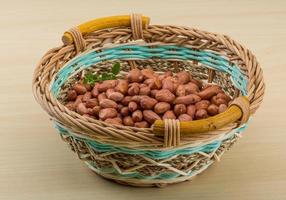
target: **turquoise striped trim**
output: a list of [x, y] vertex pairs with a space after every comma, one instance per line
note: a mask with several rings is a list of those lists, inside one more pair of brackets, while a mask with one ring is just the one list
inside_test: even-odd
[[93, 149], [98, 152], [104, 153], [108, 152], [109, 153], [113, 152], [130, 154], [135, 155], [142, 155], [149, 158], [154, 159], [165, 159], [179, 154], [182, 155], [188, 155], [199, 152], [210, 153], [214, 151], [219, 148], [223, 141], [229, 138], [234, 136], [235, 132], [240, 134], [243, 130], [244, 131], [247, 126], [247, 124], [245, 124], [238, 128], [234, 129], [228, 134], [223, 138], [218, 139], [209, 144], [204, 145], [195, 147], [190, 147], [179, 149], [173, 149], [161, 151], [159, 150], [143, 150], [133, 149], [125, 147], [114, 146], [109, 144], [105, 144], [98, 142], [94, 140], [90, 140], [83, 138], [78, 137], [70, 131], [67, 128], [55, 121], [54, 120], [54, 125], [60, 134], [64, 135], [68, 135], [73, 137], [78, 140], [82, 141], [89, 145], [89, 147]]
[[230, 75], [233, 85], [241, 91], [243, 95], [247, 95], [247, 81], [239, 68], [234, 64], [230, 62], [224, 57], [216, 53], [205, 50], [196, 50], [189, 48], [181, 46], [169, 45], [153, 46], [135, 45], [121, 45], [121, 46], [110, 48], [104, 49], [100, 52], [97, 52], [94, 50], [84, 53], [72, 59], [62, 67], [57, 74], [54, 81], [52, 82], [51, 89], [52, 94], [55, 96], [59, 93], [61, 86], [65, 83], [68, 78], [77, 72], [81, 70], [86, 69], [95, 64], [106, 60], [125, 59], [165, 59], [170, 60], [174, 59], [183, 60], [195, 60], [209, 67], [209, 68], [221, 71]]

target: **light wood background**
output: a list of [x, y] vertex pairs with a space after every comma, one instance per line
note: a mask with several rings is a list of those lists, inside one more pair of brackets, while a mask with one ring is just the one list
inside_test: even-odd
[[[286, 199], [286, 125], [285, 114], [286, 83], [286, 0], [269, 0], [217, 1], [164, 0], [159, 1], [151, 0], [138, 1], [130, 0], [121, 1], [115, 0], [105, 0], [75, 1], [71, 0], [55, 1], [25, 0], [27, 1], [1, 0], [0, 13], [0, 131], [0, 199], [6, 200], [13, 199], [50, 199], [70, 200], [77, 199], [123, 199], [127, 200], [152, 199], [181, 199]], [[31, 90], [31, 82], [33, 70], [40, 58], [47, 50], [60, 44], [60, 39], [63, 32], [69, 28], [82, 22], [98, 17], [128, 13], [139, 12], [151, 17], [151, 24], [170, 24], [185, 25], [215, 32], [225, 33], [249, 47], [257, 56], [263, 68], [267, 87], [264, 103], [253, 119], [243, 138], [230, 151], [226, 153], [221, 162], [216, 164], [192, 181], [161, 189], [150, 188], [140, 189], [118, 185], [100, 178], [90, 171], [68, 148], [61, 140], [52, 127], [47, 115], [34, 101]]]

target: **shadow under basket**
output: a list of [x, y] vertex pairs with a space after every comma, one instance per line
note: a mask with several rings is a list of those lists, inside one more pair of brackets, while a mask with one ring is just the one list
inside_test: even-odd
[[[102, 176], [122, 184], [145, 187], [155, 186], [159, 187], [188, 180], [208, 168], [215, 160], [219, 161], [222, 154], [234, 144], [246, 127], [249, 118], [258, 108], [262, 101], [265, 88], [262, 71], [254, 55], [247, 49], [227, 36], [185, 27], [164, 25], [149, 25], [150, 18], [136, 14], [129, 15], [108, 17], [90, 21], [71, 29], [64, 33], [63, 39], [64, 45], [50, 50], [44, 56], [35, 70], [33, 81], [33, 92], [37, 101], [50, 116], [61, 137], [90, 169]], [[120, 78], [133, 68], [151, 68], [158, 73], [169, 71], [176, 73], [182, 71], [190, 71], [195, 78], [201, 80], [205, 83], [213, 83], [219, 85], [233, 100], [226, 111], [210, 118], [186, 122], [179, 122], [175, 120], [157, 120], [151, 128], [139, 128], [109, 124], [102, 121], [80, 115], [64, 106], [62, 100], [70, 84], [78, 80], [80, 75], [89, 71], [102, 72], [110, 69], [114, 63], [121, 63]]]

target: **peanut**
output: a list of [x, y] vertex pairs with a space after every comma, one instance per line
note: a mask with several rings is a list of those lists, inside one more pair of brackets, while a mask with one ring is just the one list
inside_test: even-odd
[[207, 118], [208, 117], [207, 112], [205, 109], [199, 109], [201, 110], [197, 110], [195, 114], [196, 119], [200, 119]]
[[219, 98], [224, 99], [227, 103], [231, 101], [231, 98], [227, 95], [224, 93], [222, 92], [217, 94], [217, 98]]
[[129, 101], [128, 107], [131, 112], [135, 112], [133, 111], [137, 110], [138, 106], [136, 102], [131, 101], [130, 103]]
[[124, 106], [128, 106], [128, 105], [132, 98], [131, 96], [125, 96], [121, 102]]
[[96, 98], [93, 98], [89, 99], [86, 103], [86, 107], [89, 108], [93, 108], [95, 106], [99, 105], [98, 100]]
[[149, 69], [145, 69], [141, 70], [141, 72], [143, 76], [144, 79], [147, 79], [155, 77], [154, 76], [154, 71], [152, 69], [148, 68]]
[[116, 109], [117, 107], [117, 103], [115, 101], [108, 99], [101, 99], [103, 100], [99, 101], [99, 104], [101, 108], [112, 108]]
[[86, 92], [83, 96], [82, 101], [85, 102], [87, 102], [90, 98], [91, 100], [92, 95], [91, 92]]
[[143, 76], [140, 70], [136, 68], [137, 69], [132, 69], [127, 76], [129, 82], [133, 82], [131, 83], [135, 82], [139, 83], [142, 82], [143, 78]]
[[107, 97], [108, 99], [110, 95], [110, 94], [116, 91], [112, 88], [109, 89], [107, 89], [105, 93]]
[[131, 117], [129, 116], [127, 116], [123, 118], [123, 124], [127, 126], [133, 126], [134, 124], [134, 123]]
[[147, 79], [144, 81], [144, 85], [145, 84], [149, 86], [151, 90], [156, 89], [161, 89], [162, 85], [162, 84], [161, 80], [157, 77], [152, 77], [154, 78]]
[[167, 111], [166, 111], [162, 118], [163, 119], [176, 119], [176, 117], [173, 111], [171, 110]]
[[104, 120], [108, 118], [112, 118], [117, 117], [117, 111], [113, 108], [103, 108], [105, 109], [101, 109], [99, 112], [99, 118], [102, 120]]
[[179, 85], [176, 90], [176, 95], [179, 96], [185, 96], [186, 94], [186, 90], [184, 85]]
[[128, 89], [128, 82], [125, 80], [118, 80], [118, 83], [115, 88], [115, 91], [122, 93], [124, 95], [127, 93]]
[[189, 95], [175, 98], [174, 104], [184, 104], [186, 105], [193, 104], [200, 101], [201, 99], [198, 95], [192, 94]]
[[118, 92], [113, 92], [109, 94], [108, 98], [116, 102], [122, 101], [124, 97], [122, 93]]
[[66, 104], [65, 105], [69, 110], [74, 111], [75, 109], [75, 103], [71, 101]]
[[223, 104], [220, 104], [218, 110], [219, 113], [221, 113], [227, 110], [227, 105]]
[[206, 100], [202, 100], [200, 101], [195, 104], [196, 110], [205, 109], [207, 109], [210, 104], [210, 101]]
[[151, 110], [144, 110], [143, 112], [143, 116], [145, 120], [151, 124], [153, 124], [156, 120], [160, 120], [161, 119], [159, 115], [158, 115], [154, 112]]
[[154, 111], [158, 114], [162, 114], [169, 110], [170, 110], [171, 106], [169, 103], [164, 102], [160, 102], [156, 104], [154, 108]]
[[175, 87], [173, 81], [170, 79], [166, 79], [162, 81], [162, 89], [166, 89], [173, 93], [175, 91]]
[[195, 105], [189, 105], [187, 108], [187, 114], [193, 118], [195, 117], [196, 109]]
[[105, 93], [100, 93], [102, 94], [99, 94], [97, 98], [99, 102], [104, 99], [107, 99], [107, 97]]
[[67, 93], [67, 100], [72, 101], [76, 99], [77, 97], [77, 92], [74, 90], [69, 90]]
[[109, 118], [104, 121], [107, 123], [117, 125], [122, 125], [122, 120], [119, 118]]
[[199, 89], [201, 89], [203, 85], [203, 84], [201, 80], [194, 79], [192, 79], [189, 81], [197, 85]]
[[179, 114], [178, 120], [181, 121], [192, 121], [192, 117], [187, 114], [181, 114], [180, 116]]
[[82, 102], [83, 95], [78, 95], [74, 103], [77, 108], [77, 106], [78, 104]]
[[219, 86], [213, 85], [211, 86], [210, 86], [204, 89], [200, 92], [199, 91], [198, 96], [202, 97], [200, 98], [203, 99], [209, 99], [215, 95], [217, 95], [220, 91], [221, 93], [221, 90]]
[[98, 91], [100, 92], [104, 92], [109, 89], [114, 88], [117, 84], [117, 80], [106, 80], [104, 81], [100, 84], [97, 86]]
[[197, 94], [199, 91], [199, 89], [197, 85], [191, 82], [189, 82], [189, 83], [184, 85], [185, 87], [186, 93], [189, 94]]
[[132, 118], [133, 122], [138, 122], [142, 121], [143, 117], [142, 111], [138, 110], [136, 110], [136, 111], [132, 113]]
[[163, 102], [172, 103], [174, 101], [175, 97], [175, 95], [168, 90], [166, 89], [162, 89], [160, 90], [156, 93], [155, 98], [159, 101]]
[[76, 108], [77, 113], [82, 114], [80, 115], [87, 114], [88, 113], [88, 109], [86, 107], [84, 103], [79, 103]]
[[139, 84], [137, 85], [138, 84], [133, 84], [128, 90], [128, 95], [132, 96], [137, 95], [139, 94], [140, 90]]
[[140, 104], [141, 108], [146, 110], [150, 110], [153, 109], [153, 108], [157, 102], [157, 100], [153, 98], [147, 96], [142, 98], [141, 97]]
[[85, 87], [81, 84], [75, 84], [73, 87], [73, 88], [77, 93], [78, 95], [82, 95], [86, 93], [87, 91]]
[[99, 116], [99, 113], [101, 109], [100, 106], [96, 106], [92, 108], [92, 114], [95, 116]]
[[183, 104], [178, 104], [174, 106], [174, 112], [176, 116], [178, 116], [187, 112], [185, 111], [187, 110], [185, 105]]
[[87, 91], [91, 91], [92, 90], [92, 86], [89, 84], [83, 84]]
[[176, 76], [177, 77], [180, 84], [185, 84], [189, 82], [191, 77], [190, 73], [185, 71], [184, 71], [177, 73]]
[[91, 92], [92, 96], [96, 98], [97, 97], [99, 93], [97, 87], [94, 87]]
[[151, 90], [148, 86], [143, 86], [145, 87], [141, 87], [139, 93], [139, 95], [147, 95], [148, 96], [149, 95]]
[[155, 89], [153, 90], [151, 90], [150, 94], [152, 98], [155, 98], [156, 94], [159, 90]]
[[127, 107], [123, 107], [122, 109], [121, 107], [120, 114], [125, 117], [126, 116], [128, 116], [129, 112], [129, 108]]
[[140, 128], [148, 128], [149, 126], [148, 122], [144, 121], [140, 121], [142, 122], [136, 122], [134, 125], [135, 127]]
[[214, 116], [214, 115], [218, 114], [218, 106], [214, 104], [211, 104], [207, 109], [207, 111], [210, 116]]

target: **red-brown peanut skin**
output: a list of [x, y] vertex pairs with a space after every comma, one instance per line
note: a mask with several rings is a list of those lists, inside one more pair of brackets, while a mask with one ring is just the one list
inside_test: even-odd
[[97, 99], [96, 98], [93, 98], [89, 99], [86, 103], [86, 107], [89, 108], [93, 108], [95, 106], [99, 105], [99, 103]]
[[131, 116], [127, 116], [123, 118], [123, 124], [127, 126], [134, 126], [134, 123]]
[[186, 90], [184, 85], [179, 85], [176, 90], [176, 96], [180, 97], [181, 96], [185, 96], [186, 94]]
[[171, 110], [167, 111], [166, 111], [163, 116], [162, 119], [176, 119], [176, 117], [173, 111]]
[[162, 83], [160, 79], [158, 79], [160, 78], [155, 76], [152, 78], [146, 79], [144, 82], [144, 84], [148, 85], [148, 88], [149, 86], [151, 90], [156, 89], [161, 89], [162, 87]]
[[158, 91], [155, 96], [156, 100], [161, 101], [159, 102], [163, 102], [172, 103], [174, 101], [175, 97], [175, 95], [168, 90], [167, 89], [163, 89], [159, 91]]
[[154, 71], [152, 69], [148, 68], [149, 69], [142, 69], [141, 72], [144, 80], [145, 79], [146, 80], [147, 79], [155, 77], [154, 76]]
[[103, 108], [105, 109], [101, 109], [99, 112], [99, 118], [102, 120], [104, 120], [108, 118], [112, 118], [117, 117], [117, 113], [118, 114], [116, 110], [117, 109], [111, 108]]
[[162, 114], [171, 109], [171, 105], [168, 103], [164, 102], [160, 102], [156, 104], [154, 108], [154, 111], [158, 114]]
[[201, 99], [198, 95], [192, 94], [184, 96], [180, 97], [177, 97], [174, 102], [174, 104], [184, 104], [186, 105], [193, 104], [200, 101]]
[[153, 109], [153, 108], [158, 101], [156, 99], [149, 97], [146, 96], [146, 97], [141, 98], [140, 103], [141, 108], [145, 110], [149, 110]]
[[122, 109], [121, 107], [120, 114], [124, 117], [125, 117], [129, 115], [129, 108], [127, 107], [123, 107]]
[[98, 96], [99, 92], [96, 86], [94, 86], [91, 92], [92, 96], [96, 98]]
[[186, 106], [187, 105], [182, 104], [178, 104], [174, 106], [174, 112], [176, 116], [178, 116], [182, 114], [186, 113], [186, 109], [187, 111]]
[[173, 93], [175, 92], [175, 87], [173, 81], [170, 79], [166, 79], [162, 81], [162, 89], [166, 89]]
[[130, 87], [129, 87], [128, 91], [128, 95], [132, 96], [137, 95], [139, 94], [140, 90], [140, 89], [139, 85], [135, 84], [133, 85]]
[[132, 113], [132, 118], [133, 122], [138, 122], [142, 121], [143, 118], [143, 114], [141, 110], [137, 110]]
[[143, 116], [145, 120], [146, 121], [150, 123], [151, 124], [153, 124], [156, 120], [160, 120], [161, 119], [159, 115], [157, 115], [154, 111], [150, 110], [144, 110], [143, 112]]
[[128, 106], [128, 105], [132, 98], [131, 96], [125, 96], [121, 102], [124, 106]]
[[151, 90], [150, 94], [152, 98], [155, 98], [156, 94], [159, 90], [155, 89], [156, 90]]
[[210, 116], [214, 116], [214, 115], [218, 114], [218, 106], [214, 104], [211, 104], [207, 109], [207, 111]]
[[203, 99], [207, 100], [216, 95], [220, 92], [221, 92], [221, 88], [220, 87], [215, 85], [210, 85], [212, 86], [209, 86], [204, 89], [200, 92], [199, 91], [198, 96], [202, 97], [200, 98]]
[[148, 122], [144, 121], [140, 121], [142, 122], [136, 122], [134, 125], [135, 127], [140, 128], [149, 128], [149, 126]]
[[185, 87], [186, 92], [187, 96], [189, 94], [197, 94], [199, 91], [199, 87], [195, 84], [191, 82], [188, 83], [184, 85]]
[[100, 106], [96, 106], [92, 108], [92, 115], [98, 117], [99, 113], [101, 109]]
[[87, 102], [90, 98], [91, 100], [92, 96], [91, 92], [86, 92], [83, 96], [83, 97], [82, 101], [85, 102]]
[[122, 93], [123, 95], [127, 95], [126, 94], [128, 90], [128, 81], [124, 80], [118, 80], [118, 83], [114, 89], [115, 89], [115, 91]]
[[107, 123], [117, 125], [122, 125], [122, 120], [121, 119], [117, 117], [118, 118], [109, 118], [104, 121]]
[[80, 114], [80, 115], [87, 114], [88, 113], [88, 109], [86, 107], [84, 103], [79, 103], [76, 108], [76, 112]]
[[185, 71], [183, 71], [178, 73], [177, 72], [176, 77], [177, 77], [180, 84], [185, 84], [189, 82], [191, 77], [190, 78], [190, 73]]
[[178, 120], [181, 121], [192, 121], [192, 117], [187, 114], [182, 114], [178, 116]]
[[76, 99], [77, 97], [77, 92], [74, 90], [69, 90], [67, 93], [67, 99], [68, 101], [72, 101]]
[[73, 111], [75, 111], [75, 103], [72, 101], [69, 102], [64, 105], [70, 110]]
[[119, 102], [123, 100], [124, 96], [122, 93], [118, 92], [111, 92], [108, 96], [108, 98], [116, 102]]
[[220, 103], [218, 112], [221, 113], [227, 110], [228, 106], [227, 108], [227, 105], [223, 104], [221, 104]]
[[133, 111], [137, 110], [138, 106], [136, 102], [131, 101], [130, 103], [129, 101], [128, 107], [130, 111], [131, 112], [135, 112]]
[[117, 103], [115, 101], [108, 99], [101, 99], [103, 100], [99, 101], [99, 104], [101, 108], [113, 108], [117, 109]]
[[195, 117], [196, 109], [195, 105], [190, 105], [188, 106], [187, 107], [187, 114], [193, 118]]
[[228, 95], [227, 95], [224, 93], [222, 92], [217, 94], [217, 98], [219, 98], [224, 99], [227, 103], [232, 100], [231, 99]]
[[78, 84], [78, 83], [74, 85], [73, 88], [77, 93], [78, 95], [82, 95], [86, 93], [87, 91], [87, 90], [82, 84]]
[[203, 84], [201, 80], [193, 79], [191, 79], [190, 82], [196, 84], [200, 90], [202, 88]]
[[199, 109], [201, 110], [197, 110], [195, 114], [195, 118], [198, 119], [203, 119], [208, 117], [207, 111], [204, 109]]
[[117, 83], [117, 80], [106, 80], [104, 81], [100, 84], [97, 86], [97, 88], [100, 93], [102, 92], [106, 92], [107, 90], [115, 87]]
[[97, 98], [99, 102], [104, 99], [107, 99], [107, 97], [105, 93], [100, 93]]
[[151, 89], [147, 86], [143, 87], [141, 87], [139, 93], [139, 95], [144, 95], [149, 96], [151, 91]]
[[75, 105], [76, 108], [78, 104], [82, 102], [83, 95], [78, 95], [74, 103]]
[[143, 81], [143, 76], [140, 70], [136, 68], [137, 69], [132, 69], [127, 76], [129, 82], [134, 83], [134, 82], [139, 83]]
[[196, 110], [205, 109], [207, 109], [210, 104], [210, 101], [206, 100], [202, 100], [200, 101], [195, 104]]

